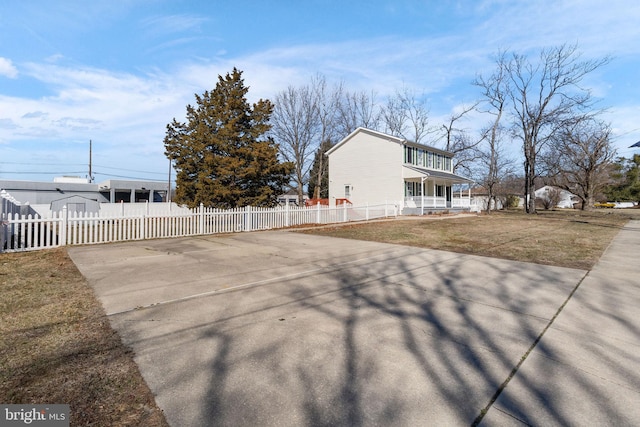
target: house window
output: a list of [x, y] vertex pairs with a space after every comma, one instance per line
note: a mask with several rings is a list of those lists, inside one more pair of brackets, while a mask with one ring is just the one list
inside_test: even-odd
[[350, 198], [350, 194], [351, 186], [349, 185], [345, 185], [344, 190], [345, 198], [348, 199]]
[[447, 157], [445, 157], [445, 169], [446, 171], [450, 171], [452, 170], [451, 165], [451, 158]]
[[414, 195], [413, 190], [413, 184], [414, 183], [406, 181], [408, 182], [405, 182], [405, 197], [411, 197]]
[[429, 168], [433, 168], [433, 153], [429, 152], [428, 153], [428, 162], [427, 167]]
[[413, 147], [411, 147], [405, 146], [405, 163], [412, 164], [414, 160], [414, 151]]
[[405, 197], [412, 197], [416, 196], [418, 197], [422, 196], [422, 184], [418, 182], [405, 181]]
[[436, 185], [436, 197], [444, 197], [444, 186], [442, 185]]

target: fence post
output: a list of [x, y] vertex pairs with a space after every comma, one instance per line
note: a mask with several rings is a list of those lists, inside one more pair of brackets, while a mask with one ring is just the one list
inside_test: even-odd
[[197, 234], [201, 234], [200, 235], [204, 234], [204, 204], [200, 202], [198, 216], [199, 214], [198, 223], [198, 227]]
[[[5, 230], [7, 226], [5, 224], [5, 215], [0, 209], [0, 253], [4, 252], [5, 246], [5, 241], [6, 243], [5, 235], [6, 231]], [[0, 203], [4, 200], [0, 199]], [[8, 220], [7, 223], [8, 225]]]
[[342, 204], [343, 208], [343, 222], [347, 222], [347, 204], [345, 203]]
[[66, 246], [67, 236], [68, 214], [68, 210], [66, 205], [65, 204], [62, 211], [62, 215], [60, 227], [60, 246]]
[[285, 205], [285, 226], [288, 227], [290, 226], [290, 206], [288, 200], [287, 201]]
[[141, 240], [145, 240], [146, 238], [146, 219], [149, 214], [147, 209], [147, 215], [144, 215], [144, 213], [141, 217], [141, 224], [140, 231], [141, 237], [140, 235]]
[[317, 205], [316, 216], [316, 223], [319, 224], [321, 223], [321, 215], [320, 206], [321, 206], [319, 201], [318, 200], [316, 207]]
[[245, 227], [244, 231], [252, 231], [252, 225], [251, 210], [251, 206], [249, 205], [245, 207]]

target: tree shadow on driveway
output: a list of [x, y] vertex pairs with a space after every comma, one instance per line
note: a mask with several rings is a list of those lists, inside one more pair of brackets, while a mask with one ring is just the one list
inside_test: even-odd
[[[136, 360], [172, 426], [224, 425], [333, 426], [403, 425], [470, 425], [476, 421], [584, 275], [582, 271], [376, 243], [371, 254], [342, 262], [343, 254], [326, 254], [308, 262], [307, 272], [235, 290], [224, 291], [113, 315], [112, 324], [136, 353]], [[284, 247], [259, 254], [253, 265], [272, 264], [275, 270], [280, 256], [296, 248]], [[550, 401], [548, 409], [555, 424], [566, 424], [563, 412]], [[309, 246], [322, 237], [301, 235], [294, 239]], [[540, 348], [552, 355], [553, 349]]]

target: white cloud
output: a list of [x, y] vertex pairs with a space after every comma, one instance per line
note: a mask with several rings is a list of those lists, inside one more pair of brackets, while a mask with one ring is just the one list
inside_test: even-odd
[[190, 14], [174, 14], [176, 15], [153, 16], [145, 19], [141, 21], [141, 26], [151, 34], [157, 35], [171, 33], [177, 33], [194, 30], [200, 31], [199, 30], [202, 24], [208, 21], [208, 18]]
[[6, 58], [2, 57], [0, 57], [0, 76], [4, 76], [10, 78], [17, 78], [18, 74], [18, 72], [17, 68], [13, 65], [12, 61]]
[[64, 59], [64, 55], [60, 54], [55, 54], [45, 58], [45, 61], [51, 63], [55, 63], [59, 62]]
[[0, 121], [0, 129], [17, 129], [18, 127], [11, 119], [1, 118]]

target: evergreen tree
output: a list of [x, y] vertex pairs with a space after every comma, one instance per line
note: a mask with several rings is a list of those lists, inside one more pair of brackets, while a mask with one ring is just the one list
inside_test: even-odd
[[284, 185], [288, 183], [293, 165], [289, 163], [280, 163], [278, 157], [278, 147], [272, 138], [265, 136], [270, 129], [269, 120], [274, 107], [269, 100], [260, 100], [251, 106], [245, 98], [249, 88], [244, 85], [241, 72], [235, 68], [224, 77], [219, 76], [215, 89], [200, 96], [196, 94], [196, 106], [187, 105], [186, 123], [181, 123], [175, 119], [168, 125], [164, 141], [167, 157], [173, 161], [177, 172], [176, 202], [194, 207], [201, 203], [208, 207], [229, 208], [245, 206], [268, 206], [275, 205]]
[[630, 159], [619, 157], [614, 165], [614, 171], [611, 176], [617, 182], [610, 186], [605, 193], [610, 201], [629, 201], [640, 202], [640, 155], [636, 154]]
[[328, 198], [329, 191], [328, 187], [329, 183], [328, 170], [328, 158], [325, 154], [333, 145], [330, 140], [325, 140], [316, 151], [313, 164], [310, 173], [308, 187], [308, 194], [310, 198]]

